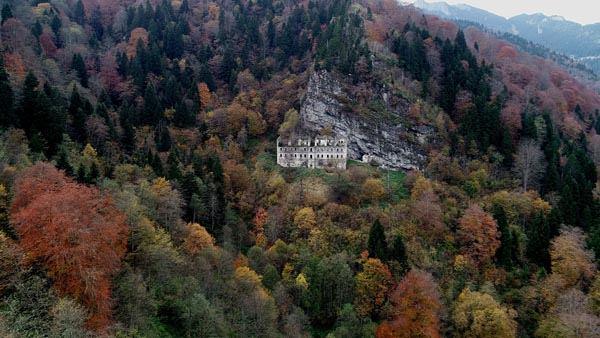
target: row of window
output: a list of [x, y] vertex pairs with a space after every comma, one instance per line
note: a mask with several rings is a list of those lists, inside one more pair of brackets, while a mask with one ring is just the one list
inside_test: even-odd
[[[312, 141], [300, 141], [296, 142], [296, 145], [301, 146], [309, 146], [314, 143], [314, 146], [329, 146], [338, 144], [340, 145], [344, 145], [345, 141], [343, 140], [336, 141], [326, 140], [315, 140], [314, 142]], [[289, 142], [288, 144], [293, 144], [293, 142]], [[285, 142], [280, 142], [283, 143]]]
[[[281, 151], [290, 152], [305, 151], [314, 152], [315, 150], [314, 148], [309, 148], [303, 147], [305, 148], [288, 147], [285, 147], [281, 148]], [[316, 151], [323, 152], [343, 152], [344, 148], [319, 148], [321, 147], [317, 148]]]
[[306, 158], [314, 159], [312, 158], [329, 159], [333, 159], [337, 158], [338, 159], [343, 159], [345, 155], [341, 154], [336, 154], [334, 158], [334, 154], [315, 154], [313, 158], [313, 155], [314, 154], [309, 154], [308, 157], [307, 156], [307, 154], [280, 154], [280, 158]]

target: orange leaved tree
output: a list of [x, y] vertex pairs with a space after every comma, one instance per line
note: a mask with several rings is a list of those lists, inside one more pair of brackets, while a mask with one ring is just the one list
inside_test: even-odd
[[90, 313], [87, 325], [100, 331], [110, 323], [111, 311], [111, 277], [120, 267], [120, 262], [126, 251], [127, 227], [124, 214], [117, 210], [110, 197], [103, 194], [96, 188], [75, 183], [51, 165], [39, 163], [21, 173], [15, 183], [15, 198], [12, 209], [11, 221], [20, 237], [20, 245], [27, 254], [29, 261], [40, 263], [45, 267], [54, 287], [59, 294], [71, 296], [86, 306]]
[[497, 229], [496, 221], [478, 205], [474, 204], [468, 208], [460, 219], [457, 233], [459, 241], [462, 246], [462, 251], [478, 266], [484, 265], [491, 261], [500, 245], [500, 234]]
[[390, 295], [390, 301], [393, 306], [391, 318], [387, 321], [382, 322], [375, 333], [378, 338], [391, 337], [440, 337], [439, 326], [440, 328], [439, 315], [441, 307], [437, 285], [430, 274], [419, 270], [411, 270], [407, 274]]

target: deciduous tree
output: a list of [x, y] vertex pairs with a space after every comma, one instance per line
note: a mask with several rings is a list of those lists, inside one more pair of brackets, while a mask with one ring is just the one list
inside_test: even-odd
[[97, 329], [103, 329], [111, 320], [111, 277], [120, 268], [120, 261], [125, 252], [127, 227], [124, 215], [116, 209], [111, 198], [100, 193], [97, 188], [79, 185], [66, 178], [63, 173], [46, 164], [37, 164], [22, 173], [15, 183], [15, 200], [12, 211], [11, 220], [20, 237], [20, 244], [28, 255], [30, 261], [42, 263], [47, 269], [59, 294], [68, 295], [82, 302], [89, 310], [91, 314], [88, 324]]
[[388, 293], [393, 281], [391, 274], [387, 266], [378, 259], [372, 258], [368, 258], [363, 264], [362, 268], [363, 270], [356, 275], [356, 290], [355, 307], [358, 314], [363, 317], [372, 316], [378, 317], [387, 299]]
[[389, 320], [383, 322], [378, 329], [377, 337], [441, 337], [440, 330], [439, 313], [441, 309], [441, 303], [439, 298], [438, 287], [430, 273], [418, 270], [411, 270], [402, 280], [392, 292], [390, 296], [390, 301], [393, 306]]
[[310, 232], [316, 225], [316, 215], [314, 211], [311, 207], [306, 207], [297, 211], [294, 217], [294, 224], [303, 232]]
[[592, 252], [586, 249], [585, 244], [586, 237], [580, 229], [568, 227], [561, 229], [559, 236], [552, 240], [550, 250], [552, 273], [560, 276], [564, 283], [565, 287], [574, 286], [586, 281], [590, 281], [593, 277], [596, 270]]
[[462, 247], [462, 251], [477, 265], [482, 265], [490, 262], [494, 256], [496, 251], [500, 245], [499, 234], [497, 230], [496, 221], [478, 205], [474, 204], [468, 208], [460, 219], [457, 234]]
[[543, 160], [543, 154], [538, 143], [533, 140], [528, 139], [521, 142], [515, 155], [514, 169], [521, 179], [523, 190], [526, 191], [530, 185], [535, 184], [542, 174], [544, 169]]
[[385, 196], [385, 188], [382, 181], [379, 179], [373, 178], [369, 178], [362, 184], [362, 192], [366, 200], [373, 202], [377, 202]]
[[184, 247], [187, 252], [191, 255], [195, 255], [199, 253], [203, 249], [212, 247], [215, 245], [215, 241], [213, 237], [209, 234], [207, 230], [199, 224], [195, 223], [187, 224], [187, 228], [188, 234], [184, 241]]
[[452, 314], [452, 318], [458, 334], [465, 337], [497, 338], [509, 338], [516, 337], [516, 323], [513, 319], [515, 315], [512, 310], [507, 309], [498, 303], [493, 297], [488, 294], [472, 291], [465, 288], [458, 297]]

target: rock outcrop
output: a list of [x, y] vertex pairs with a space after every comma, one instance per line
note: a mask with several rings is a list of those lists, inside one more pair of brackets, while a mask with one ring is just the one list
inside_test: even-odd
[[336, 135], [347, 138], [348, 142], [348, 158], [361, 161], [366, 159], [375, 162], [382, 167], [393, 169], [421, 169], [426, 160], [425, 147], [429, 138], [433, 133], [433, 128], [426, 126], [410, 127], [401, 121], [405, 119], [408, 108], [408, 101], [393, 106], [389, 104], [390, 94], [383, 89], [373, 90], [376, 94], [378, 102], [382, 102], [385, 112], [374, 111], [368, 116], [361, 115], [349, 106], [354, 102], [344, 90], [344, 84], [333, 75], [325, 71], [316, 71], [310, 78], [305, 98], [300, 111], [302, 130], [310, 132], [320, 132], [325, 129], [329, 129]]

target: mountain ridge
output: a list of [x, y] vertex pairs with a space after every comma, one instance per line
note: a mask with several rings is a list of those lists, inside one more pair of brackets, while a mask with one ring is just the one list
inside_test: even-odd
[[598, 73], [600, 69], [600, 62], [594, 59], [590, 60], [585, 58], [600, 56], [600, 23], [582, 24], [567, 20], [559, 15], [546, 15], [542, 13], [520, 14], [507, 18], [486, 10], [469, 5], [452, 5], [445, 2], [427, 2], [423, 0], [414, 1], [415, 6], [430, 14], [439, 15], [446, 18], [456, 20], [466, 20], [479, 23], [491, 29], [514, 34], [573, 57], [580, 61]]

